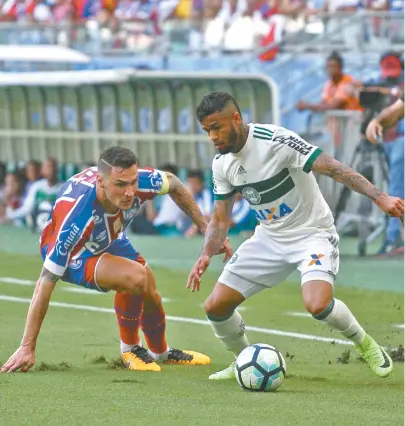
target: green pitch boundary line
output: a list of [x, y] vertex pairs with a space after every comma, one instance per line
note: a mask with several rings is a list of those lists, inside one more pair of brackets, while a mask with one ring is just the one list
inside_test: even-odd
[[[298, 333], [252, 326], [246, 326], [246, 330], [265, 334], [281, 336], [327, 343], [332, 343], [344, 345], [352, 345], [354, 344], [350, 341], [339, 339], [329, 338], [308, 334]], [[94, 306], [51, 301], [50, 306], [55, 307], [72, 309], [96, 312], [113, 314], [115, 313], [113, 309]], [[192, 318], [172, 316], [166, 316], [166, 320], [170, 321], [209, 326], [208, 322], [204, 320]], [[4, 295], [0, 295], [0, 301], [23, 303], [30, 304], [32, 299]]]

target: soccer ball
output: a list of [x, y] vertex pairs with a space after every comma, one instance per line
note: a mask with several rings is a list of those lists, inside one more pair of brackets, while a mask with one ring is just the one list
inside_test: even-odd
[[286, 374], [286, 364], [284, 359], [280, 352], [275, 347], [265, 344], [260, 343], [249, 346], [242, 351], [237, 358], [235, 364], [235, 375], [240, 386], [244, 389], [252, 391], [275, 391], [284, 381]]

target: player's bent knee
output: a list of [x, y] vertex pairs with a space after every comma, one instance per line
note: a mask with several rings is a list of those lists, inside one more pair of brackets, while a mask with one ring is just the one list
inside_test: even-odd
[[206, 315], [209, 317], [224, 318], [230, 316], [233, 312], [235, 308], [231, 306], [228, 306], [225, 301], [219, 302], [221, 301], [216, 301], [209, 298], [205, 301], [205, 302], [204, 306]]
[[[245, 299], [239, 293], [236, 301], [231, 295], [227, 294], [215, 287], [214, 290], [206, 300], [204, 306], [206, 315], [209, 317], [213, 317], [222, 318], [231, 316], [234, 311], [240, 303]], [[229, 290], [236, 293], [235, 290], [230, 289]], [[228, 290], [227, 286], [225, 288], [227, 290]]]
[[304, 301], [304, 305], [306, 309], [311, 315], [315, 316], [320, 314], [326, 310], [330, 303], [330, 300], [314, 299], [312, 300], [308, 300]]
[[314, 315], [318, 315], [325, 311], [329, 305], [333, 297], [333, 288], [332, 284], [326, 281], [320, 280], [312, 280], [314, 281], [309, 281], [303, 284], [302, 289], [302, 294], [304, 305], [307, 311], [314, 316]]
[[144, 294], [147, 290], [147, 273], [145, 269], [142, 265], [134, 263], [136, 264], [126, 270], [123, 275], [123, 285], [126, 291], [134, 295], [140, 295]]

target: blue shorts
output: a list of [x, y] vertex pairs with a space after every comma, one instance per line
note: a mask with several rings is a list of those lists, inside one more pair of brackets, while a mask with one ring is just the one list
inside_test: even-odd
[[[108, 292], [99, 287], [96, 281], [96, 271], [98, 263], [104, 253], [108, 253], [115, 256], [122, 257], [135, 261], [146, 266], [146, 262], [140, 254], [135, 249], [127, 237], [114, 240], [110, 246], [102, 253], [96, 256], [72, 260], [61, 279], [66, 282], [72, 283], [86, 288], [102, 292]], [[45, 259], [46, 253], [46, 247], [41, 253], [43, 260]]]

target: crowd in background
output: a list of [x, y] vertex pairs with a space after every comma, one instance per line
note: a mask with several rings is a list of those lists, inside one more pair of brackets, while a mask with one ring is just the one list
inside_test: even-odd
[[[334, 52], [326, 59], [325, 66], [328, 79], [325, 84], [320, 102], [301, 100], [295, 105], [299, 111], [308, 110], [316, 112], [324, 112], [330, 110], [347, 110], [361, 111], [363, 119], [362, 129], [364, 133], [369, 121], [386, 106], [393, 103], [400, 96], [404, 89], [403, 72], [403, 55], [395, 52], [387, 52], [380, 57], [380, 75], [371, 81], [359, 81], [346, 73], [343, 58], [338, 52]], [[47, 219], [51, 208], [62, 181], [74, 173], [72, 172], [61, 178], [58, 172], [58, 165], [52, 157], [41, 164], [33, 160], [23, 167], [7, 174], [4, 165], [0, 167], [0, 223], [7, 221], [20, 226], [28, 226], [39, 231]], [[181, 236], [192, 237], [199, 232], [187, 216], [179, 209], [167, 194], [146, 203], [131, 225], [132, 231], [139, 234], [150, 234], [168, 236]], [[404, 120], [400, 120], [394, 127], [385, 130], [380, 144], [385, 151], [387, 162], [389, 166], [388, 187], [390, 194], [404, 198]], [[185, 179], [187, 185], [207, 219], [211, 217], [214, 202], [210, 182], [205, 181], [202, 170], [189, 170]], [[245, 199], [237, 194], [232, 214], [231, 234], [250, 233], [256, 224], [256, 219]], [[404, 253], [404, 240], [399, 221], [394, 218], [388, 222], [385, 240], [379, 254]], [[158, 168], [178, 175], [177, 167], [173, 164], [163, 164]], [[329, 126], [329, 133], [336, 139], [335, 145], [339, 144], [340, 136], [338, 130], [334, 131], [333, 126]]]
[[[44, 227], [63, 181], [59, 177], [57, 161], [53, 158], [49, 158], [42, 163], [32, 160], [24, 166], [8, 173], [5, 164], [0, 164], [0, 223], [12, 223], [16, 226], [27, 226], [38, 232]], [[168, 194], [147, 201], [131, 225], [131, 229], [134, 233], [152, 235], [193, 237], [198, 234], [198, 230], [187, 215], [183, 213]], [[189, 170], [186, 184], [208, 221], [212, 215], [214, 199], [212, 189], [206, 185], [202, 171], [198, 170]], [[238, 195], [235, 200], [232, 215], [230, 234], [242, 234], [251, 232], [256, 224], [256, 219], [247, 201]], [[177, 166], [169, 164], [162, 165], [161, 170], [177, 174]]]
[[[177, 32], [183, 27], [187, 28], [188, 43], [191, 50], [220, 48], [224, 51], [242, 51], [261, 46], [265, 48], [281, 41], [285, 33], [294, 33], [312, 24], [314, 32], [331, 31], [340, 33], [339, 28], [343, 28], [341, 20], [331, 19], [324, 21], [316, 20], [316, 16], [325, 12], [347, 12], [352, 14], [360, 10], [383, 11], [403, 11], [403, 0], [3, 0], [0, 9], [0, 22], [32, 22], [42, 24], [61, 24], [68, 23], [86, 26], [89, 35], [97, 36], [114, 48], [149, 48], [165, 30]], [[355, 33], [361, 30], [357, 22], [354, 28], [345, 30], [348, 42], [356, 43]], [[372, 21], [373, 31], [378, 33], [380, 24], [378, 18]], [[275, 51], [271, 51], [261, 59], [273, 59]], [[73, 31], [68, 37], [61, 35], [67, 41], [76, 38]], [[392, 29], [394, 34], [402, 29], [396, 27]]]

